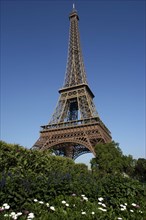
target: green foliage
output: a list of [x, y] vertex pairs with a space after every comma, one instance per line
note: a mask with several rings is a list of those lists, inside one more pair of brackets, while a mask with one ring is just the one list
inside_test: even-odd
[[[39, 151], [26, 149], [18, 145], [7, 144], [7, 143], [0, 141], [0, 207], [4, 203], [8, 203], [13, 211], [22, 211], [24, 216], [20, 219], [26, 219], [25, 211], [34, 212], [36, 216], [36, 219], [52, 219], [75, 219], [117, 219], [117, 216], [121, 216], [125, 219], [141, 219], [145, 215], [146, 205], [145, 199], [146, 195], [146, 188], [144, 184], [130, 177], [124, 177], [123, 172], [129, 173], [129, 176], [133, 175], [136, 169], [135, 166], [141, 171], [139, 179], [143, 175], [145, 168], [145, 161], [140, 160], [136, 163], [131, 156], [127, 157], [123, 155], [118, 145], [113, 142], [106, 147], [102, 145], [96, 146], [96, 158], [92, 159], [92, 171], [88, 170], [87, 166], [83, 164], [75, 164], [74, 161], [68, 158], [59, 157], [51, 155], [50, 151]], [[130, 211], [132, 202], [138, 204], [143, 212], [143, 214], [138, 213], [138, 211], [134, 211], [134, 214]], [[101, 205], [98, 199], [101, 195], [104, 199], [104, 202], [107, 208], [107, 211], [103, 211], [99, 209]], [[121, 212], [119, 204], [127, 203], [127, 212]], [[50, 205], [55, 207], [55, 212], [44, 205], [45, 203], [49, 203]], [[39, 201], [43, 200], [44, 204], [36, 203], [32, 199], [36, 199]], [[65, 206], [60, 202], [65, 199], [69, 206]], [[87, 201], [81, 197], [83, 193], [89, 200]], [[0, 213], [0, 219], [3, 219], [4, 214]], [[96, 216], [91, 214], [92, 212], [96, 212]], [[76, 196], [72, 196], [72, 194], [76, 194]], [[86, 214], [82, 214], [82, 212], [86, 212]]]
[[122, 156], [122, 160], [123, 170], [122, 171], [128, 175], [132, 177], [136, 176], [135, 175], [134, 171], [135, 173], [135, 166], [136, 160], [130, 155], [126, 156], [124, 155]]
[[[21, 210], [21, 215], [20, 219], [28, 219], [29, 214], [34, 215], [34, 219], [41, 220], [49, 220], [47, 219], [54, 220], [74, 220], [81, 219], [90, 220], [94, 219], [106, 220], [104, 219], [113, 220], [117, 220], [118, 218], [119, 217], [126, 220], [128, 219], [139, 220], [144, 220], [145, 214], [144, 210], [140, 206], [135, 203], [129, 203], [127, 202], [119, 204], [116, 208], [113, 208], [105, 199], [101, 197], [94, 201], [93, 202], [84, 195], [76, 196], [77, 195], [66, 196], [60, 195], [55, 198], [51, 201], [49, 201], [46, 203], [42, 200], [40, 201], [36, 199], [32, 200], [32, 203], [27, 204], [24, 210]], [[14, 217], [14, 215], [13, 211], [10, 207], [10, 210], [4, 210], [4, 211], [0, 213], [0, 220], [7, 219], [5, 216], [7, 213], [9, 220], [11, 215], [12, 212]], [[18, 211], [14, 214], [17, 215]]]
[[135, 170], [135, 175], [139, 181], [140, 180], [142, 182], [146, 183], [146, 159], [142, 158], [140, 158], [136, 161]]
[[122, 157], [122, 153], [120, 149], [116, 143], [112, 142], [111, 143], [105, 144], [98, 144], [95, 148], [96, 158], [95, 158], [91, 161], [92, 167], [95, 171], [98, 171], [104, 175], [107, 173], [112, 173], [121, 172], [122, 168], [122, 162], [121, 164]]
[[49, 199], [53, 199], [59, 195], [69, 195], [73, 193], [81, 194], [85, 190], [90, 197], [97, 192], [97, 187], [96, 183], [89, 172], [86, 165], [82, 164], [75, 164], [73, 160], [66, 158], [54, 156], [50, 155], [47, 151], [41, 151], [31, 150], [25, 149], [16, 145], [11, 145], [0, 142], [1, 165], [0, 166], [0, 184], [1, 188], [0, 195], [0, 203], [5, 202], [10, 203], [13, 208], [16, 209], [19, 202], [19, 208], [25, 206], [25, 204], [29, 203], [31, 198], [37, 197], [39, 199], [44, 198], [45, 202]]
[[106, 174], [111, 174], [122, 173], [122, 172], [132, 177], [134, 175], [134, 171], [135, 161], [130, 155], [128, 156], [123, 155], [123, 154], [120, 148], [119, 149], [119, 144], [118, 144], [113, 141], [113, 142], [105, 144], [102, 144], [102, 143], [95, 146], [95, 149], [96, 157], [91, 160], [91, 164], [92, 170], [94, 173], [99, 173], [97, 174], [103, 176]]
[[145, 197], [146, 199], [146, 192], [141, 183], [140, 182], [130, 178], [124, 177], [121, 175], [117, 175], [119, 174], [114, 175], [110, 174], [111, 175], [107, 175], [100, 180], [98, 182], [98, 188], [101, 194], [101, 196], [105, 197], [109, 204], [110, 204], [114, 207], [118, 207], [116, 206], [122, 203], [123, 204], [126, 202], [130, 203], [134, 202], [140, 205], [144, 204], [144, 202], [146, 206]]

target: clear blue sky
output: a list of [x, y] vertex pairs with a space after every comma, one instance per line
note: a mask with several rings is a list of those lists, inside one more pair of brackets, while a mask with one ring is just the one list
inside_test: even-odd
[[[39, 136], [40, 126], [48, 123], [56, 106], [59, 96], [58, 90], [62, 87], [65, 75], [69, 33], [69, 21], [68, 16], [72, 8], [74, 2], [80, 18], [79, 24], [82, 50], [89, 86], [95, 95], [94, 102], [101, 119], [110, 130], [114, 141], [119, 143], [121, 149], [125, 155], [131, 154], [134, 158], [145, 157], [145, 68], [145, 1], [140, 0], [134, 1], [123, 0], [111, 1], [69, 1], [41, 1], [37, 0], [27, 1], [10, 1], [6, 0], [1, 2], [1, 139], [10, 143], [17, 143], [28, 148], [32, 146]], [[79, 161], [88, 161], [92, 156], [87, 154], [77, 160]]]

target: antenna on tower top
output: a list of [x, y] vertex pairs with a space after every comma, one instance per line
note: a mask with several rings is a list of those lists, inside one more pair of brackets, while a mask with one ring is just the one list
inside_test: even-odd
[[75, 4], [73, 2], [73, 11], [75, 11]]

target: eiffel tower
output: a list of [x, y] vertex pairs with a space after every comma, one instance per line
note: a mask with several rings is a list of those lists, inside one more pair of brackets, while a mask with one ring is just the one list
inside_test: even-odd
[[111, 142], [112, 138], [108, 129], [101, 120], [96, 110], [95, 106], [93, 102], [94, 95], [90, 89], [87, 80], [80, 43], [79, 27], [78, 26], [79, 17], [76, 10], [74, 4], [72, 11], [69, 15], [70, 24], [69, 37], [68, 57], [65, 78], [64, 86], [59, 90], [60, 96], [58, 101], [57, 106], [51, 119], [47, 125], [41, 126], [40, 136], [34, 145], [33, 149], [43, 150], [48, 149], [52, 149], [56, 155], [65, 156], [70, 158], [75, 159], [79, 156], [85, 153], [93, 153], [95, 156], [94, 146], [99, 143], [104, 143]]

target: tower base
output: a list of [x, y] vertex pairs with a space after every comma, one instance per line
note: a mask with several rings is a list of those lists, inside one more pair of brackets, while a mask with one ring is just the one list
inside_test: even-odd
[[42, 126], [42, 131], [40, 131], [40, 137], [36, 142], [33, 147], [33, 149], [44, 150], [48, 149], [52, 149], [53, 151], [56, 155], [65, 156], [74, 159], [74, 160], [81, 155], [85, 153], [93, 153], [94, 156], [95, 154], [94, 147], [99, 143], [107, 143], [112, 141], [111, 137], [110, 132], [98, 117], [89, 119], [73, 121], [56, 124], [54, 124]]

